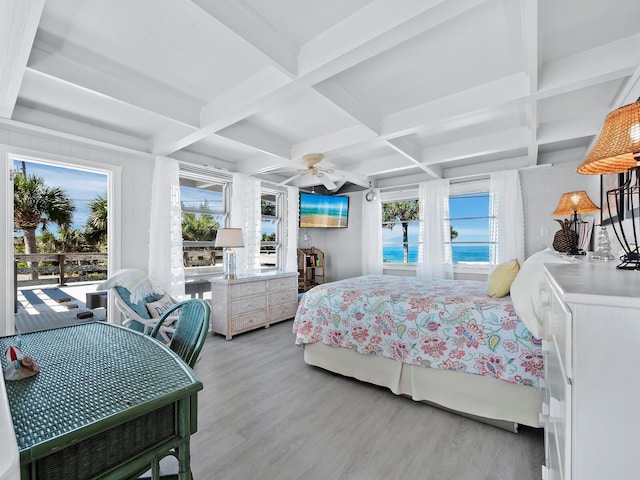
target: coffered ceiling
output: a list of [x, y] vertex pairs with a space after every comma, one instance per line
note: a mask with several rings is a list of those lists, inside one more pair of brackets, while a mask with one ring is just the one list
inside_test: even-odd
[[394, 185], [422, 179], [480, 174], [498, 170], [582, 159], [610, 110], [640, 97], [640, 2], [634, 0], [355, 0], [4, 0], [0, 5], [0, 124], [31, 128], [72, 139], [112, 145], [236, 171], [303, 187], [322, 184], [323, 179], [304, 172], [303, 155], [322, 152], [324, 160], [317, 165], [333, 172], [324, 174], [338, 189], [345, 185]]

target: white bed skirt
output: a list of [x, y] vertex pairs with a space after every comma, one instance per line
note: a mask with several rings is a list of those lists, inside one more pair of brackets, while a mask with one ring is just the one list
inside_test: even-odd
[[363, 381], [388, 388], [395, 394], [410, 396], [413, 400], [429, 402], [444, 408], [455, 411], [509, 430], [517, 431], [517, 424], [540, 427], [539, 418], [542, 402], [542, 391], [536, 388], [508, 383], [498, 379], [460, 372], [428, 368], [405, 364], [385, 357], [370, 355], [364, 355], [348, 349], [331, 347], [318, 342], [304, 345], [304, 361], [308, 364]]

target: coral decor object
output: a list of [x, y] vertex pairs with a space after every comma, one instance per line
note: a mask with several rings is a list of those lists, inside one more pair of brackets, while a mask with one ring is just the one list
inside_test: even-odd
[[9, 381], [23, 379], [37, 374], [40, 370], [40, 368], [36, 361], [30, 356], [24, 356], [18, 346], [9, 346], [5, 351], [5, 357], [10, 361], [4, 372], [4, 378]]

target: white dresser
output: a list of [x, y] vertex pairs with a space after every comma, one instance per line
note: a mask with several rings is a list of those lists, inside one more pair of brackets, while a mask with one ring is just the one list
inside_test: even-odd
[[298, 276], [297, 272], [267, 272], [249, 276], [239, 276], [235, 279], [211, 278], [211, 320], [213, 332], [223, 334], [228, 341], [236, 334], [261, 327], [267, 327], [274, 323], [294, 317], [297, 309], [297, 302]]
[[546, 464], [542, 469], [542, 479], [583, 480], [610, 480], [640, 478], [640, 362], [637, 357], [640, 350], [640, 272], [616, 270], [615, 263], [594, 261], [572, 264], [545, 264], [545, 273], [543, 350], [545, 355], [545, 398], [541, 419], [545, 429]]

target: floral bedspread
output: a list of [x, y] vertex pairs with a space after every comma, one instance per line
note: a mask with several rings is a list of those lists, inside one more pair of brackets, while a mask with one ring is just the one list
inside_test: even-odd
[[460, 371], [485, 376], [491, 376], [508, 382], [539, 387], [543, 374], [543, 360], [540, 340], [532, 336], [513, 310], [509, 296], [502, 298], [489, 298], [486, 282], [455, 280], [428, 280], [411, 277], [371, 275], [329, 283], [315, 287], [304, 294], [299, 305], [293, 326], [297, 344], [313, 343], [319, 341], [327, 345], [352, 349], [363, 354], [379, 355], [419, 366]]

